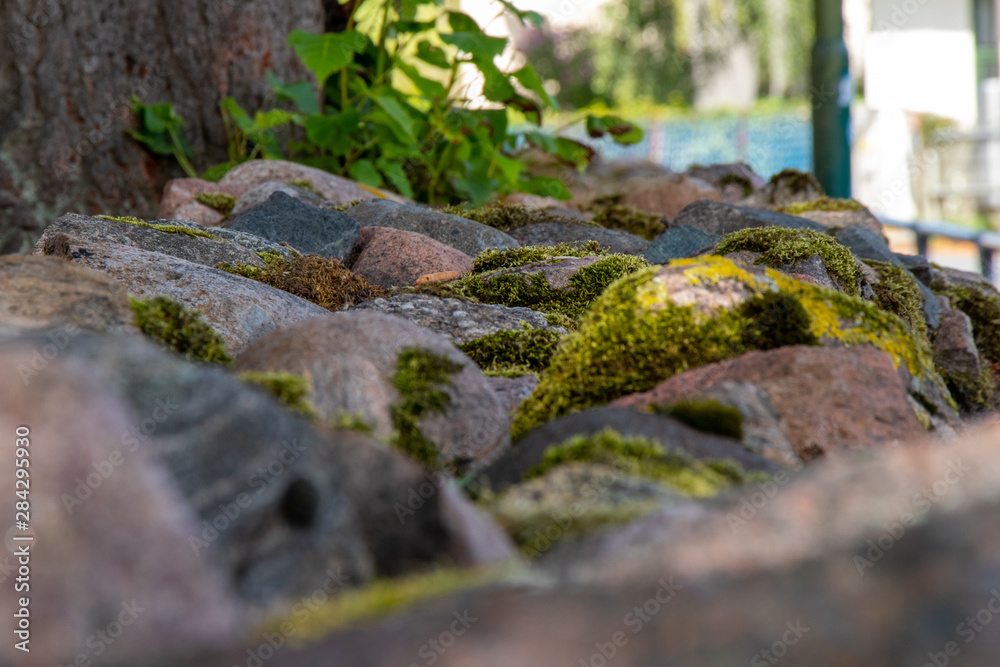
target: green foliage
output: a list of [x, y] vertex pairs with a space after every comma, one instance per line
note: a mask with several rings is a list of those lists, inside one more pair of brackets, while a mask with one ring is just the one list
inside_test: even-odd
[[189, 310], [172, 298], [165, 296], [159, 296], [148, 299], [137, 299], [130, 296], [129, 303], [135, 315], [136, 325], [149, 337], [160, 341], [166, 348], [193, 360], [218, 363], [227, 365], [233, 361], [227, 352], [224, 340], [203, 320], [199, 311]]
[[398, 354], [396, 372], [393, 378], [393, 385], [399, 393], [400, 401], [390, 409], [395, 430], [393, 442], [395, 446], [416, 461], [428, 467], [437, 467], [438, 457], [435, 445], [421, 431], [417, 423], [426, 415], [444, 413], [452, 401], [449, 393], [441, 388], [453, 386], [451, 376], [461, 371], [464, 365], [447, 357], [422, 348], [408, 348]]
[[738, 409], [709, 399], [682, 401], [666, 406], [657, 406], [654, 411], [674, 418], [687, 424], [701, 431], [741, 440], [743, 436], [742, 424], [743, 420], [742, 415]]
[[285, 406], [311, 419], [317, 419], [317, 413], [309, 400], [310, 388], [309, 380], [301, 375], [283, 372], [268, 372], [247, 371], [237, 374], [240, 380], [256, 385], [269, 393]]
[[[230, 97], [221, 103], [230, 149], [228, 162], [206, 171], [205, 178], [216, 180], [238, 163], [259, 157], [291, 159], [357, 180], [366, 186], [387, 188], [424, 202], [485, 201], [495, 194], [519, 191], [568, 199], [570, 194], [559, 180], [528, 174], [515, 149], [524, 141], [541, 146], [565, 163], [582, 168], [593, 155], [593, 149], [573, 140], [512, 128], [522, 118], [541, 126], [543, 113], [556, 105], [530, 63], [513, 72], [502, 72], [493, 61], [505, 50], [507, 40], [487, 35], [472, 17], [431, 0], [361, 0], [345, 10], [351, 14], [345, 32], [317, 35], [295, 30], [288, 40], [312, 76], [311, 80], [286, 83], [267, 73], [280, 107], [250, 115]], [[617, 143], [631, 143], [641, 138], [641, 131], [620, 119], [592, 122], [607, 125], [606, 132]], [[484, 78], [483, 96], [490, 104], [486, 107], [467, 98], [459, 73], [472, 69]], [[507, 2], [500, 2], [497, 9], [507, 8], [522, 22], [535, 22], [537, 14], [517, 11]], [[179, 123], [170, 126], [179, 137]]]
[[177, 114], [172, 104], [145, 104], [136, 96], [131, 97], [132, 110], [138, 120], [138, 129], [128, 131], [129, 135], [155, 153], [163, 155], [173, 155], [189, 177], [196, 178], [197, 174], [187, 158], [193, 153], [182, 132], [183, 118]]
[[518, 376], [533, 372], [539, 372], [548, 366], [550, 360], [562, 335], [558, 331], [533, 329], [529, 327], [519, 331], [502, 331], [482, 337], [461, 345], [460, 349], [466, 354], [488, 375]]
[[716, 252], [721, 255], [743, 250], [763, 253], [754, 263], [777, 268], [803, 261], [814, 255], [819, 255], [827, 272], [845, 293], [854, 296], [859, 294], [860, 270], [850, 250], [841, 245], [830, 235], [813, 230], [801, 229], [790, 229], [774, 226], [740, 230], [727, 235], [716, 245]]

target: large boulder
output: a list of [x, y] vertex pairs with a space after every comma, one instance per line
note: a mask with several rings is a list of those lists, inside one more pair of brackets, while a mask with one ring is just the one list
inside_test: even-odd
[[218, 226], [224, 224], [227, 214], [200, 201], [200, 196], [209, 195], [218, 199], [219, 195], [230, 201], [235, 201], [242, 192], [242, 187], [227, 186], [197, 178], [179, 178], [168, 181], [164, 187], [159, 206], [157, 217], [161, 219], [180, 219], [207, 226]]
[[361, 229], [355, 256], [350, 265], [351, 271], [364, 277], [370, 282], [385, 287], [413, 285], [415, 281], [423, 275], [448, 272], [466, 273], [472, 269], [472, 258], [462, 252], [422, 234], [385, 227], [366, 227]]
[[[251, 346], [235, 361], [238, 371], [290, 372], [305, 375], [309, 381], [314, 405], [321, 418], [334, 419], [345, 413], [355, 415], [373, 426], [377, 434], [388, 437], [395, 431], [402, 436], [396, 444], [423, 463], [436, 462], [459, 470], [467, 466], [480, 467], [502, 452], [509, 443], [509, 423], [505, 411], [480, 370], [445, 337], [400, 318], [370, 310], [351, 310], [282, 327]], [[430, 392], [442, 400], [438, 404], [426, 396]]]

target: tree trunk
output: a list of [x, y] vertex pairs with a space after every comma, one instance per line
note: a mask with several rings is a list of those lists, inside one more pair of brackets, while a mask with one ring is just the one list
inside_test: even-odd
[[217, 103], [230, 94], [252, 113], [260, 107], [271, 89], [264, 72], [271, 69], [282, 81], [293, 82], [310, 77], [287, 44], [287, 34], [294, 29], [322, 32], [325, 19], [323, 0], [1, 0], [0, 11], [0, 253], [26, 252], [47, 224], [65, 211], [153, 217], [165, 180], [182, 174], [173, 158], [156, 157], [124, 133], [136, 125], [129, 106], [132, 94], [148, 103], [171, 102], [185, 120], [184, 133], [194, 149], [194, 165], [198, 170], [226, 159], [226, 136]]

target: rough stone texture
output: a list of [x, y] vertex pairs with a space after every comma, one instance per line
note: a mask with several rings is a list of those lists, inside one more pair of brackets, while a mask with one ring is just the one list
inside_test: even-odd
[[753, 351], [733, 359], [693, 369], [664, 381], [651, 391], [621, 398], [614, 404], [639, 409], [649, 405], [671, 403], [690, 398], [692, 386], [703, 392], [726, 380], [751, 383], [763, 390], [788, 429], [788, 434], [797, 454], [804, 460], [842, 449], [860, 449], [896, 444], [920, 436], [924, 431], [908, 401], [907, 389], [888, 354], [870, 347], [834, 348], [803, 346], [789, 346], [767, 351]]
[[457, 271], [461, 274], [472, 270], [472, 258], [462, 252], [422, 234], [385, 227], [363, 227], [360, 232], [355, 256], [350, 265], [351, 270], [373, 283], [384, 287], [413, 285], [416, 280], [425, 274]]
[[423, 234], [454, 248], [472, 257], [489, 248], [517, 248], [520, 244], [510, 236], [494, 228], [460, 217], [439, 212], [429, 208], [383, 200], [364, 201], [346, 210], [346, 214], [354, 218], [363, 226], [389, 227]]
[[530, 373], [516, 378], [510, 378], [499, 376], [487, 377], [489, 384], [500, 400], [505, 410], [509, 416], [513, 416], [517, 409], [530, 395], [538, 383], [537, 375]]
[[604, 228], [600, 226], [578, 222], [547, 222], [530, 224], [511, 231], [510, 235], [523, 246], [546, 245], [554, 245], [564, 242], [579, 242], [596, 241], [603, 247], [614, 253], [638, 254], [649, 248], [650, 242], [640, 237], [621, 230]]
[[811, 175], [792, 169], [774, 175], [763, 188], [757, 190], [744, 201], [745, 205], [764, 208], [771, 207], [777, 208], [786, 206], [793, 203], [810, 202], [815, 200], [824, 194], [820, 185]]
[[[0, 663], [9, 665], [76, 664], [78, 654], [101, 664], [188, 664], [185, 653], [221, 647], [240, 640], [245, 631], [240, 605], [217, 562], [195, 555], [186, 541], [198, 528], [198, 521], [172, 482], [145, 450], [128, 451], [121, 445], [122, 437], [136, 427], [135, 416], [118, 395], [86, 368], [69, 362], [65, 355], [50, 360], [46, 370], [26, 384], [16, 380], [19, 366], [27, 365], [43, 337], [24, 346], [0, 346], [0, 425], [9, 440], [8, 458], [0, 484], [0, 507], [11, 522], [15, 517], [14, 429], [29, 425], [30, 523], [35, 542], [14, 542], [11, 537], [24, 534], [5, 522], [4, 547], [0, 557], [9, 591], [0, 596], [3, 632], [8, 638], [0, 648]], [[14, 649], [14, 613], [19, 595], [30, 596], [30, 655]], [[18, 564], [15, 548], [26, 545], [30, 548], [30, 590], [14, 593]], [[99, 629], [116, 638], [108, 645], [94, 635]], [[107, 628], [120, 616], [130, 624], [123, 629]]]
[[884, 236], [882, 224], [868, 209], [864, 208], [860, 210], [834, 211], [824, 211], [820, 210], [800, 212], [796, 215], [823, 225], [832, 231], [855, 226], [861, 226], [880, 236]]
[[278, 181], [267, 181], [251, 188], [239, 196], [230, 215], [229, 221], [234, 220], [251, 209], [263, 204], [267, 201], [274, 192], [281, 192], [307, 205], [318, 208], [323, 208], [326, 202], [322, 197], [302, 188]]
[[[86, 246], [93, 243], [101, 245], [118, 244], [136, 249], [164, 254], [205, 266], [214, 267], [220, 262], [243, 263], [263, 268], [264, 263], [254, 250], [239, 243], [226, 240], [215, 229], [192, 224], [182, 226], [213, 235], [219, 239], [194, 236], [181, 232], [166, 232], [148, 227], [107, 219], [67, 213], [48, 226], [32, 251], [36, 255], [44, 254], [57, 235], [64, 234], [73, 246]], [[175, 222], [166, 220], [149, 223], [170, 225]], [[263, 244], [270, 243], [265, 239], [257, 238]]]
[[685, 225], [678, 227], [673, 227], [660, 234], [645, 251], [640, 254], [650, 263], [663, 264], [675, 259], [685, 258], [712, 247], [721, 239], [718, 235], [708, 234], [696, 228]]
[[445, 337], [398, 317], [376, 312], [352, 310], [309, 320], [284, 327], [250, 346], [236, 362], [237, 370], [282, 371], [303, 374], [310, 379], [313, 403], [321, 418], [335, 418], [343, 411], [359, 415], [374, 426], [377, 433], [387, 437], [392, 431], [391, 406], [400, 399], [392, 383], [400, 352], [410, 348], [425, 349], [464, 364], [463, 369], [453, 376], [453, 385], [443, 388], [452, 399], [444, 414], [430, 414], [419, 420], [419, 429], [436, 445], [441, 462], [485, 464], [509, 445], [509, 423], [506, 413], [480, 370]]
[[70, 244], [73, 260], [76, 264], [103, 273], [123, 286], [127, 292], [141, 298], [167, 295], [189, 308], [199, 310], [208, 324], [225, 340], [229, 353], [235, 356], [249, 343], [285, 324], [330, 313], [324, 309], [298, 297], [259, 282], [164, 254], [111, 243], [87, 242]]
[[221, 213], [210, 207], [197, 201], [196, 196], [203, 193], [219, 193], [237, 197], [241, 194], [242, 188], [224, 185], [200, 179], [187, 178], [169, 180], [164, 188], [159, 205], [158, 217], [164, 219], [181, 219], [207, 226], [217, 226], [224, 223], [225, 217]]
[[721, 200], [721, 192], [709, 183], [698, 178], [684, 176], [680, 177], [671, 176], [664, 179], [635, 180], [627, 183], [627, 189], [621, 201], [623, 205], [630, 206], [640, 210], [654, 213], [673, 221], [683, 209], [693, 202], [705, 200], [717, 201]]
[[949, 309], [942, 313], [939, 327], [933, 343], [933, 347], [935, 364], [947, 374], [963, 374], [977, 378], [980, 371], [980, 357], [973, 336], [971, 319], [964, 312]]
[[286, 243], [305, 254], [317, 254], [325, 257], [343, 260], [350, 256], [358, 240], [360, 227], [356, 221], [341, 212], [315, 208], [281, 192], [274, 192], [265, 203], [245, 213], [231, 222], [230, 229], [249, 233], [279, 243]]
[[686, 174], [695, 178], [708, 182], [720, 190], [722, 199], [725, 203], [736, 203], [746, 198], [749, 194], [739, 182], [727, 181], [733, 177], [744, 178], [750, 187], [751, 193], [761, 189], [767, 184], [766, 180], [745, 163], [738, 162], [734, 163], [719, 164], [689, 168]]
[[[838, 284], [829, 274], [822, 258], [818, 255], [812, 255], [804, 260], [790, 264], [776, 266], [772, 267], [776, 270], [788, 275], [803, 276], [810, 278], [813, 283], [825, 287], [840, 291], [844, 291], [844, 286]], [[872, 288], [868, 285], [869, 290]]]
[[267, 160], [259, 159], [246, 162], [234, 168], [218, 182], [225, 187], [242, 188], [241, 194], [265, 182], [286, 182], [303, 180], [308, 181], [316, 192], [324, 199], [335, 204], [347, 204], [355, 201], [382, 198], [405, 203], [411, 201], [400, 195], [383, 190], [360, 185], [352, 180], [335, 175], [320, 169], [284, 160]]
[[60, 326], [64, 335], [59, 337], [60, 341], [83, 329], [121, 334], [139, 333], [133, 322], [134, 314], [129, 306], [125, 289], [102, 274], [79, 267], [61, 258], [51, 257], [0, 256], [0, 332], [8, 333], [22, 330]]
[[28, 0], [13, 0], [0, 5], [0, 34], [4, 35], [5, 51], [0, 67], [0, 253], [27, 252], [46, 223], [68, 211], [92, 214], [103, 212], [149, 217], [155, 214], [162, 187], [170, 177], [182, 175], [173, 157], [155, 156], [124, 132], [137, 126], [130, 109], [130, 96], [137, 95], [146, 103], [172, 102], [185, 121], [184, 132], [194, 148], [193, 163], [199, 167], [225, 161], [227, 140], [217, 103], [230, 94], [246, 109], [258, 110], [273, 90], [264, 73], [270, 69], [280, 81], [299, 81], [309, 76], [286, 40], [292, 29], [322, 32], [324, 13], [321, 1], [260, 0], [208, 2], [186, 0], [139, 3], [116, 0], [35, 3]]
[[732, 459], [748, 470], [776, 471], [782, 467], [747, 450], [736, 440], [699, 431], [671, 417], [640, 412], [622, 407], [607, 407], [588, 410], [552, 421], [530, 432], [482, 473], [495, 491], [520, 482], [526, 472], [540, 463], [547, 449], [578, 435], [591, 436], [608, 427], [625, 436], [640, 436], [655, 440], [669, 450], [680, 450], [698, 459]]
[[601, 260], [601, 256], [588, 256], [586, 257], [568, 257], [563, 259], [535, 262], [520, 266], [501, 269], [494, 272], [482, 275], [480, 279], [486, 282], [494, 276], [507, 275], [521, 275], [528, 279], [533, 276], [542, 276], [551, 288], [558, 290], [565, 290], [571, 288], [571, 280], [580, 270]]
[[[849, 249], [858, 259], [888, 262], [906, 268], [906, 264], [899, 259], [896, 254], [891, 251], [882, 235], [862, 226], [854, 226], [838, 230], [835, 234], [837, 241]], [[940, 325], [941, 309], [934, 295], [926, 285], [918, 279], [917, 284], [923, 297], [923, 311], [928, 327], [933, 331]]]
[[369, 300], [352, 307], [350, 311], [373, 310], [397, 316], [450, 338], [457, 346], [493, 333], [522, 330], [524, 322], [535, 329], [549, 329], [565, 333], [562, 327], [550, 325], [543, 314], [528, 308], [475, 303], [458, 299], [444, 298], [420, 294], [402, 294], [391, 297]]
[[787, 215], [768, 210], [744, 207], [709, 201], [698, 201], [685, 208], [673, 221], [674, 228], [685, 225], [696, 228], [708, 234], [723, 235], [744, 229], [756, 227], [775, 226], [797, 229], [811, 229], [821, 231], [825, 230], [823, 226], [800, 217]]

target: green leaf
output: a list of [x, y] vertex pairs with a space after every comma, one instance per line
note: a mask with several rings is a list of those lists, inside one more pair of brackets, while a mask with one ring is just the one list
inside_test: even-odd
[[457, 33], [445, 34], [440, 35], [442, 41], [476, 57], [491, 59], [500, 55], [506, 47], [507, 40], [503, 38], [490, 37], [481, 33], [455, 32]]
[[434, 98], [446, 98], [447, 92], [443, 84], [439, 82], [425, 77], [420, 74], [416, 67], [402, 62], [397, 62], [395, 67], [404, 73], [414, 84], [423, 96]]
[[545, 105], [558, 110], [558, 103], [549, 94], [545, 89], [543, 84], [535, 69], [530, 64], [526, 64], [523, 68], [512, 73], [513, 77], [523, 86], [527, 89], [539, 95]]
[[247, 133], [253, 125], [253, 121], [250, 117], [239, 105], [233, 97], [226, 97], [220, 104], [222, 110], [230, 116], [236, 125], [242, 131]]
[[217, 182], [240, 163], [235, 161], [228, 161], [208, 168], [201, 176], [201, 179], [212, 182]]
[[484, 77], [483, 95], [489, 100], [499, 102], [504, 102], [516, 97], [516, 91], [506, 75], [494, 65], [491, 58], [485, 58], [474, 56], [473, 61]]
[[418, 33], [433, 29], [436, 25], [436, 21], [430, 21], [424, 22], [405, 20], [395, 21], [393, 26], [398, 33]]
[[355, 30], [349, 30], [339, 33], [312, 34], [301, 30], [295, 30], [289, 36], [288, 41], [307, 68], [315, 74], [321, 86], [331, 74], [342, 69], [353, 61], [355, 54], [364, 50], [368, 42], [368, 38]]
[[355, 109], [348, 109], [338, 114], [332, 115], [316, 115], [308, 117], [305, 122], [306, 131], [309, 141], [328, 150], [335, 155], [346, 155], [350, 149], [361, 117]]
[[513, 185], [518, 182], [519, 176], [525, 165], [518, 160], [507, 157], [499, 153], [493, 157], [496, 165], [503, 177], [504, 181], [508, 184]]
[[450, 69], [451, 65], [444, 50], [434, 46], [424, 40], [417, 44], [417, 57], [427, 63], [443, 69]]
[[255, 115], [253, 123], [247, 131], [251, 133], [257, 133], [261, 131], [283, 126], [296, 121], [300, 118], [297, 114], [278, 109], [273, 109], [266, 112], [259, 112]]
[[145, 133], [138, 130], [128, 130], [127, 132], [132, 138], [141, 143], [154, 153], [162, 155], [171, 155], [174, 151], [173, 145], [166, 140], [164, 133], [155, 134]]
[[519, 9], [507, 0], [499, 0], [500, 4], [517, 17], [521, 25], [525, 25], [527, 21], [531, 23], [538, 29], [545, 23], [545, 18], [536, 12], [530, 10], [526, 11]]
[[409, 140], [416, 141], [413, 125], [414, 121], [406, 110], [394, 97], [387, 95], [382, 95], [374, 98], [374, 100], [396, 123], [404, 133]]
[[626, 145], [638, 143], [644, 136], [642, 129], [627, 121], [617, 116], [608, 116], [600, 117], [588, 114], [586, 118], [586, 128], [589, 135], [593, 138], [600, 138], [609, 133], [616, 143]]
[[374, 187], [380, 187], [384, 185], [384, 181], [372, 161], [365, 159], [361, 159], [352, 164], [348, 170], [350, 177], [359, 182]]
[[309, 115], [320, 113], [320, 107], [315, 90], [310, 82], [303, 81], [292, 84], [283, 84], [269, 69], [266, 73], [267, 77], [279, 99], [285, 99], [294, 102], [300, 111]]
[[475, 33], [482, 33], [481, 28], [475, 20], [467, 14], [459, 11], [447, 11], [449, 26], [453, 32], [458, 33], [462, 32]]
[[552, 197], [563, 201], [571, 199], [572, 196], [560, 180], [552, 178], [539, 176], [536, 176], [519, 182], [518, 190], [522, 192], [544, 196]]
[[396, 190], [405, 196], [412, 199], [414, 194], [408, 178], [400, 162], [396, 161], [390, 161], [384, 158], [379, 158], [376, 162], [377, 168], [381, 171]]

